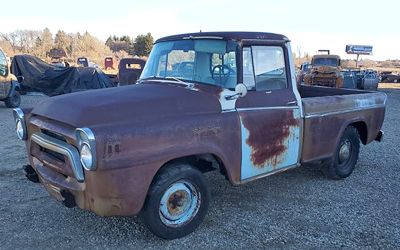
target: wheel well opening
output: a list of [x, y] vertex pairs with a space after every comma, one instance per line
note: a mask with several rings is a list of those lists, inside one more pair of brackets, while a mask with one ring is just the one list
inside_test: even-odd
[[361, 122], [356, 122], [349, 125], [352, 126], [356, 128], [359, 134], [361, 142], [365, 145], [366, 145], [368, 136], [368, 132], [367, 127], [365, 122], [359, 121]]
[[162, 169], [169, 165], [173, 164], [182, 163], [187, 163], [195, 167], [201, 171], [203, 173], [204, 173], [217, 170], [228, 179], [228, 177], [226, 169], [221, 159], [217, 156], [213, 154], [198, 154], [196, 155], [192, 155], [181, 157], [171, 160], [167, 162], [162, 166], [158, 172]]

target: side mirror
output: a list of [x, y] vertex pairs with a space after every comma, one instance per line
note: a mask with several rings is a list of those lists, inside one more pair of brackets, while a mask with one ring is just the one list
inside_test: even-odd
[[240, 97], [244, 97], [247, 93], [247, 86], [242, 83], [240, 83], [236, 85], [235, 89], [235, 93], [233, 95], [229, 95], [225, 96], [225, 99], [229, 100], [233, 100], [238, 98]]
[[244, 83], [240, 83], [236, 85], [235, 90], [236, 94], [240, 97], [242, 97], [246, 96], [248, 90], [247, 89], [246, 85], [242, 84]]

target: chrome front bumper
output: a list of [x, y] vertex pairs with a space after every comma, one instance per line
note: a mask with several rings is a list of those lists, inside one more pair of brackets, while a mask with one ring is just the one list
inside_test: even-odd
[[47, 149], [63, 155], [67, 158], [71, 165], [73, 173], [74, 173], [75, 177], [78, 182], [84, 182], [84, 174], [82, 166], [80, 160], [80, 156], [78, 150], [73, 146], [65, 142], [49, 136], [43, 133], [39, 132], [31, 135], [31, 140], [36, 143], [40, 146]]

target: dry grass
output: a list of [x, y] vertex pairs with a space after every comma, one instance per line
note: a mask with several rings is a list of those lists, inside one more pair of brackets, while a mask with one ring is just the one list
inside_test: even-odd
[[392, 67], [371, 67], [372, 69], [377, 71], [380, 72], [387, 71], [395, 73], [400, 73], [400, 68]]
[[379, 84], [378, 88], [381, 89], [400, 89], [400, 83], [379, 83]]

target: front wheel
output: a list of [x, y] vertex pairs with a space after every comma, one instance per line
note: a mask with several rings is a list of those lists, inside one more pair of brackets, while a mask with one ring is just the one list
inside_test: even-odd
[[194, 231], [200, 224], [203, 220], [208, 210], [210, 199], [210, 193], [203, 175], [199, 170], [192, 166], [187, 164], [178, 164], [165, 167], [155, 178], [150, 188], [148, 196], [142, 212], [142, 216], [145, 223], [151, 232], [160, 237], [166, 239], [176, 239], [187, 235]]
[[7, 108], [15, 108], [19, 107], [20, 103], [21, 103], [21, 99], [20, 95], [18, 91], [15, 91], [12, 95], [5, 99], [5, 104]]
[[345, 129], [343, 134], [337, 147], [336, 152], [333, 158], [327, 161], [324, 165], [322, 169], [325, 174], [328, 178], [335, 179], [343, 179], [349, 176], [353, 171], [357, 162], [359, 154], [360, 142], [358, 131], [355, 127], [350, 126]]

